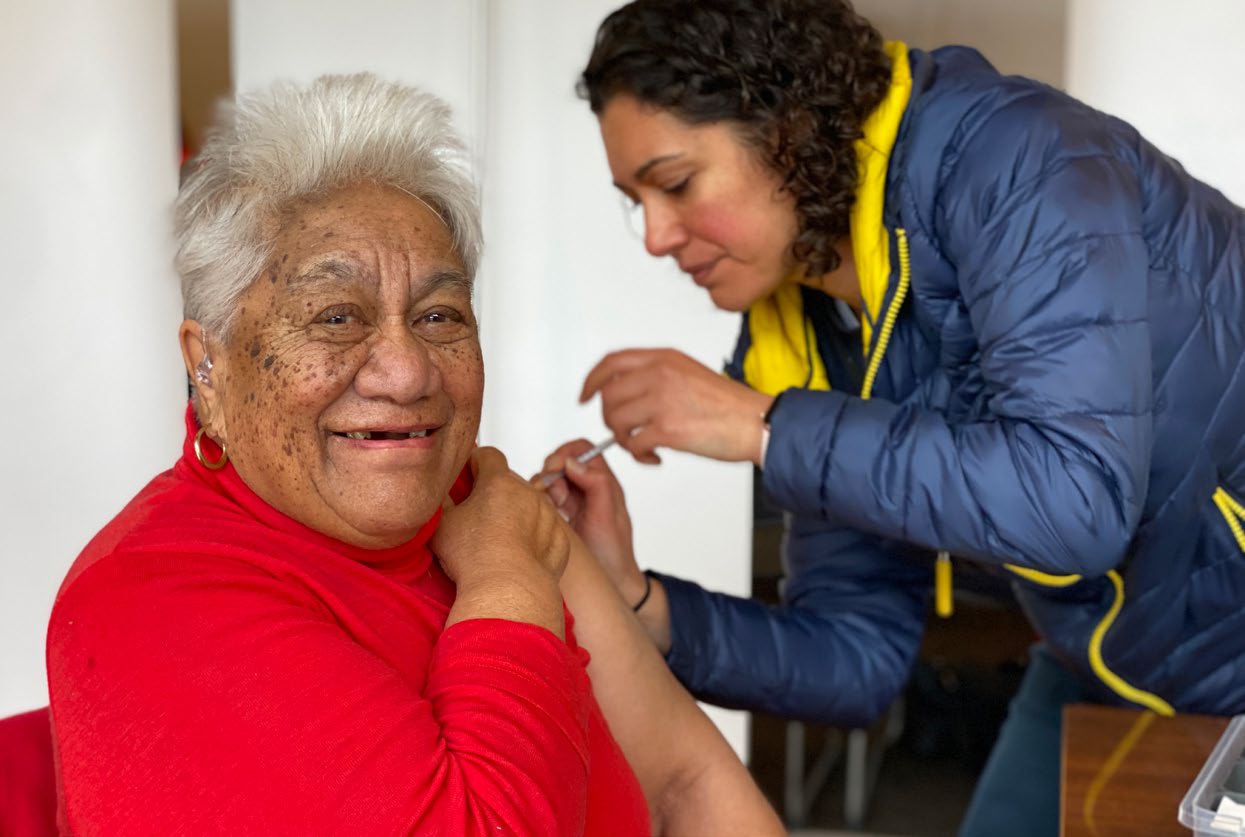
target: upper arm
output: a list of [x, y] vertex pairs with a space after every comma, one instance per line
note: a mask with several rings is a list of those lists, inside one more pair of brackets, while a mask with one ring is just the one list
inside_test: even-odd
[[640, 781], [650, 805], [655, 833], [688, 831], [689, 825], [708, 834], [780, 834], [782, 828], [729, 744], [670, 672], [646, 633], [581, 541], [574, 537], [571, 557], [562, 580], [562, 590], [575, 620], [575, 635], [592, 656], [588, 668], [594, 693], [611, 730]]
[[980, 367], [990, 394], [991, 413], [1001, 417], [1040, 421], [1053, 415], [1142, 415], [1151, 409], [1151, 368], [1147, 303], [1148, 249], [1142, 234], [1143, 191], [1133, 168], [1099, 127], [1102, 117], [1079, 105], [1044, 106], [1045, 100], [1024, 99], [993, 115], [967, 142], [939, 194], [941, 245], [957, 270], [960, 290], [980, 349]]
[[[943, 247], [958, 271], [960, 289], [979, 347], [979, 361], [991, 415], [1032, 429], [1032, 443], [1059, 449], [1074, 481], [1102, 486], [1099, 498], [1111, 500], [1125, 540], [1139, 518], [1148, 479], [1152, 433], [1153, 392], [1148, 304], [1149, 254], [1142, 232], [1143, 190], [1118, 136], [1104, 129], [1104, 118], [1078, 103], [1039, 97], [1021, 100], [993, 115], [963, 148], [958, 163], [941, 192]], [[1023, 438], [1010, 450], [1013, 456], [1024, 449]]]

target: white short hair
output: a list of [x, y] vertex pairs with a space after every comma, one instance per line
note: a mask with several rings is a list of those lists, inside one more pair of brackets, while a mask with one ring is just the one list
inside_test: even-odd
[[469, 277], [475, 276], [482, 245], [477, 192], [469, 171], [464, 145], [452, 128], [449, 107], [433, 94], [362, 74], [322, 76], [304, 87], [284, 81], [222, 104], [200, 154], [190, 164], [176, 203], [176, 268], [181, 280], [185, 315], [224, 337], [228, 332], [237, 299], [261, 273], [272, 255], [279, 214], [296, 201], [322, 196], [355, 182], [372, 182], [405, 191], [427, 203], [447, 224]]

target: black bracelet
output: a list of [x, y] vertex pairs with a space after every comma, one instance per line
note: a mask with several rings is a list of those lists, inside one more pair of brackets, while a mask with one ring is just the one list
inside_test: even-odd
[[634, 605], [632, 607], [633, 612], [638, 613], [640, 610], [648, 600], [652, 591], [652, 577], [648, 571], [644, 572], [646, 581], [645, 590], [643, 595], [639, 601]]

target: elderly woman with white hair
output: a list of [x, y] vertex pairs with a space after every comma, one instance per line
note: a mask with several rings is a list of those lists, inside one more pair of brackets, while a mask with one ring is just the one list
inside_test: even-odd
[[781, 828], [741, 764], [655, 652], [632, 615], [543, 493], [510, 471], [500, 451], [475, 447], [484, 377], [471, 291], [481, 245], [476, 200], [443, 104], [425, 93], [358, 75], [323, 78], [304, 88], [285, 85], [239, 100], [194, 162], [177, 202], [177, 264], [186, 304], [180, 347], [194, 386], [182, 458], [145, 487], [84, 549], [59, 591], [48, 634], [48, 668], [57, 757], [61, 831], [78, 834], [586, 834], [777, 832]]

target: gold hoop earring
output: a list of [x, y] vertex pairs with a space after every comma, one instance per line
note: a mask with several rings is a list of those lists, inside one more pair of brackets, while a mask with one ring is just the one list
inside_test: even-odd
[[201, 440], [206, 432], [206, 428], [200, 428], [195, 435], [193, 443], [194, 452], [199, 463], [209, 470], [219, 470], [227, 464], [228, 460], [228, 455], [224, 445], [220, 445], [221, 449], [221, 456], [217, 461], [211, 462], [206, 459], [201, 448]]

